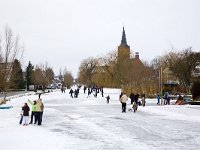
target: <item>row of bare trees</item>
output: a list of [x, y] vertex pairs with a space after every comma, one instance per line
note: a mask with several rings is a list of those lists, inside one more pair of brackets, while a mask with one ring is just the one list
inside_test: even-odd
[[[117, 51], [110, 52], [103, 57], [98, 58], [94, 58], [90, 57], [82, 61], [82, 62], [79, 68], [78, 79], [79, 83], [83, 84], [88, 85], [94, 84], [106, 87], [114, 87], [121, 88], [129, 92], [152, 94], [155, 94], [160, 91], [159, 82], [167, 82], [167, 80], [177, 80], [179, 84], [179, 86], [183, 88], [185, 93], [190, 93], [191, 86], [194, 80], [193, 73], [198, 62], [200, 62], [200, 52], [194, 52], [189, 48], [181, 51], [177, 51], [173, 50], [165, 55], [158, 57], [154, 59], [149, 63], [143, 61], [141, 65], [139, 60], [134, 63], [130, 60], [131, 61], [125, 61], [122, 63], [118, 62]], [[160, 76], [159, 75], [160, 68], [168, 70], [171, 74], [171, 78], [163, 72], [163, 76], [162, 81], [159, 81]], [[194, 78], [199, 79], [200, 78]]]
[[[10, 90], [12, 90], [17, 89], [15, 90], [23, 89], [27, 88], [29, 91], [29, 85], [43, 85], [43, 87], [47, 87], [50, 83], [51, 84], [54, 78], [54, 73], [53, 68], [48, 65], [48, 63], [39, 65], [32, 65], [30, 61], [25, 71], [23, 72], [21, 65], [21, 59], [23, 55], [24, 49], [23, 44], [19, 41], [19, 36], [14, 34], [9, 26], [6, 26], [4, 32], [5, 33], [0, 34], [0, 92], [4, 92], [6, 98], [6, 93]], [[71, 73], [65, 69], [62, 75], [63, 76], [62, 80], [61, 80], [64, 86], [71, 86], [73, 83], [73, 77]]]
[[79, 83], [81, 83], [88, 86], [93, 84], [105, 87], [117, 88], [121, 88], [129, 92], [146, 93], [152, 93], [157, 91], [158, 90], [156, 84], [158, 84], [157, 80], [153, 75], [153, 70], [147, 63], [143, 63], [139, 61], [132, 62], [135, 61], [131, 59], [123, 62], [119, 62], [118, 59], [117, 55], [117, 51], [113, 51], [103, 56], [105, 57], [95, 58], [90, 58], [83, 60], [79, 68], [78, 79]]

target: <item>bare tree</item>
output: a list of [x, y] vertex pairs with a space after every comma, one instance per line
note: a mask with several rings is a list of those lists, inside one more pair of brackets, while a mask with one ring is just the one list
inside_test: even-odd
[[[6, 26], [5, 31], [3, 35], [0, 40], [0, 77], [0, 91], [5, 91], [3, 92], [7, 93], [8, 89], [9, 89], [10, 79], [13, 63], [16, 58], [19, 60], [21, 59], [23, 52], [24, 49], [23, 48], [22, 44], [20, 44], [19, 40], [19, 36], [12, 35], [14, 34], [9, 26]], [[5, 95], [6, 98], [6, 94]]]
[[118, 72], [117, 67], [117, 52], [115, 51], [113, 51], [109, 53], [104, 56], [99, 58], [98, 60], [99, 64], [96, 70], [96, 79], [94, 79], [97, 83], [99, 85], [110, 87], [117, 87], [117, 79], [116, 77]]
[[93, 84], [92, 81], [92, 77], [96, 72], [95, 70], [98, 65], [98, 60], [94, 58], [89, 57], [88, 59], [83, 60], [79, 68], [79, 72], [78, 77], [79, 82], [83, 84], [89, 85]]
[[54, 75], [53, 69], [50, 67], [49, 66], [47, 62], [45, 65], [41, 64], [40, 65], [36, 65], [34, 72], [34, 84], [37, 85], [43, 85], [41, 86], [46, 87], [52, 82]]
[[68, 88], [69, 88], [73, 85], [73, 81], [74, 79], [71, 73], [72, 72], [70, 72], [65, 68], [63, 73], [63, 77], [64, 79], [63, 84]]
[[45, 76], [45, 77], [47, 81], [46, 85], [47, 85], [51, 84], [54, 78], [54, 73], [53, 68], [49, 66], [47, 62], [46, 61], [45, 70], [44, 68]]
[[191, 85], [192, 73], [197, 65], [197, 63], [200, 59], [200, 53], [198, 53], [192, 52], [191, 48], [189, 48], [182, 51], [176, 53], [172, 52], [165, 56], [166, 58], [166, 62], [170, 70], [179, 80], [180, 83], [184, 86], [187, 93], [189, 94], [190, 92]]

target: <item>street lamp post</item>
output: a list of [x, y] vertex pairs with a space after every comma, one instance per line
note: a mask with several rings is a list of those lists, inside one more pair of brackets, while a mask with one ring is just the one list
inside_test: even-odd
[[162, 84], [163, 80], [162, 67], [160, 67], [159, 70], [159, 87], [161, 99], [161, 106], [163, 102], [162, 93], [163, 95], [163, 82]]

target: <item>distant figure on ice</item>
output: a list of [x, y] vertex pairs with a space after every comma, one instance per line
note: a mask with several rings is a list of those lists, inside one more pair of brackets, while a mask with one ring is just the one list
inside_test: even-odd
[[169, 94], [170, 93], [166, 92], [164, 94], [164, 105], [170, 105], [170, 99]]
[[138, 105], [141, 106], [141, 102], [139, 100], [139, 94], [135, 94], [134, 98], [134, 102]]
[[77, 89], [75, 89], [74, 92], [74, 98], [78, 97], [77, 96]]
[[98, 90], [95, 86], [94, 93], [95, 91], [94, 96], [96, 98], [97, 98]]
[[74, 94], [74, 98], [78, 98], [79, 92], [79, 88], [77, 88], [76, 90], [75, 88]]
[[142, 106], [145, 107], [146, 102], [145, 98], [145, 94], [142, 94], [141, 99], [142, 97]]
[[24, 106], [22, 108], [22, 114], [23, 118], [22, 122], [23, 126], [27, 126], [28, 124], [28, 118], [30, 109], [28, 105], [26, 104], [28, 103], [24, 103]]
[[156, 99], [157, 97], [157, 105], [160, 105], [160, 100], [161, 98], [159, 94], [158, 93]]
[[107, 100], [107, 104], [109, 104], [110, 97], [109, 94], [106, 98]]
[[88, 90], [88, 94], [87, 98], [90, 97], [91, 92], [89, 87]]
[[102, 87], [101, 90], [102, 97], [104, 97], [104, 92]]
[[64, 93], [65, 93], [66, 88], [63, 86], [62, 85], [61, 92]]
[[126, 102], [128, 101], [128, 97], [127, 97], [126, 93], [123, 93], [123, 94], [120, 99], [120, 100], [122, 104], [122, 113], [126, 113]]
[[70, 89], [69, 93], [71, 97], [72, 99], [73, 97], [73, 93], [74, 93], [72, 89]]
[[86, 87], [85, 85], [84, 87], [83, 91], [84, 89], [84, 95], [85, 93], [87, 88]]
[[131, 104], [133, 104], [135, 95], [132, 93], [130, 94]]

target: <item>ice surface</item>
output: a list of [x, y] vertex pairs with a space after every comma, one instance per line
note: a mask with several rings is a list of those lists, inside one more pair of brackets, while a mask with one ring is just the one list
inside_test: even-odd
[[[25, 149], [32, 150], [38, 149], [57, 150], [121, 150], [129, 150], [133, 149], [142, 150], [160, 150], [165, 149], [182, 150], [199, 149], [200, 145], [200, 116], [200, 107], [188, 105], [182, 106], [171, 105], [169, 106], [157, 106], [155, 99], [151, 100], [147, 99], [147, 106], [143, 107], [139, 106], [137, 113], [127, 111], [127, 113], [121, 113], [121, 104], [118, 99], [121, 90], [117, 89], [104, 89], [104, 98], [99, 94], [97, 98], [92, 95], [87, 99], [87, 94], [83, 94], [83, 90], [80, 91], [79, 98], [71, 99], [68, 90], [63, 94], [59, 91], [43, 94], [41, 97], [45, 106], [42, 126], [33, 125], [23, 126], [18, 124], [20, 117], [21, 106], [29, 99], [34, 100], [39, 96], [32, 94], [25, 94], [21, 96], [15, 96], [6, 104], [14, 107], [6, 110], [0, 110], [0, 150], [21, 150]], [[110, 103], [106, 104], [106, 96], [110, 94]], [[130, 99], [127, 104], [130, 108]]]

